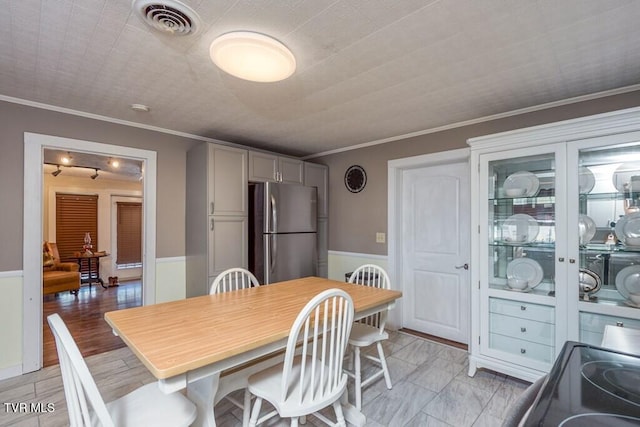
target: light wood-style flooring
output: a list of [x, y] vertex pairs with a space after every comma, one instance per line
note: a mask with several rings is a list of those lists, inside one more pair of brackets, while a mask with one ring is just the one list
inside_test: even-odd
[[47, 322], [47, 316], [53, 313], [58, 313], [66, 323], [82, 354], [85, 357], [102, 353], [120, 348], [125, 345], [119, 337], [113, 335], [112, 330], [104, 320], [104, 312], [138, 306], [142, 305], [142, 288], [140, 280], [121, 282], [119, 286], [106, 289], [98, 285], [83, 286], [76, 296], [67, 291], [56, 295], [47, 295], [43, 297], [43, 367], [59, 364], [53, 336]]
[[[363, 396], [363, 412], [367, 418], [367, 426], [500, 427], [508, 409], [529, 383], [487, 371], [479, 371], [473, 378], [468, 377], [467, 351], [401, 332], [390, 332], [390, 338], [384, 345], [393, 384], [392, 390], [387, 390], [383, 378], [365, 389]], [[59, 367], [55, 365], [32, 373], [0, 382], [0, 403], [53, 403], [55, 411], [44, 413], [10, 411], [5, 404], [0, 407], [0, 426], [35, 427], [67, 426], [69, 422]], [[126, 394], [141, 385], [156, 381], [128, 347], [85, 358], [105, 401], [110, 401]], [[225, 427], [241, 427], [241, 411], [224, 398], [215, 408], [217, 425]], [[275, 418], [264, 424], [270, 426], [289, 426], [289, 421]], [[316, 426], [324, 424], [311, 415], [307, 425]], [[353, 388], [350, 382], [349, 389], [350, 400], [353, 401]], [[265, 403], [264, 410], [271, 409]], [[334, 417], [330, 410], [326, 415]]]

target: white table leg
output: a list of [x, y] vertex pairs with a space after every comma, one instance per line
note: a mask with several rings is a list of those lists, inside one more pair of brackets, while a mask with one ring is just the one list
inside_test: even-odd
[[197, 417], [192, 426], [216, 427], [214, 408], [214, 399], [218, 386], [220, 376], [219, 372], [215, 374], [191, 381], [187, 385], [187, 397], [196, 405], [198, 413]]
[[347, 393], [345, 390], [341, 398], [341, 404], [343, 411], [344, 417], [348, 424], [353, 425], [360, 427], [365, 426], [366, 422], [366, 418], [364, 414], [354, 406], [349, 403]]

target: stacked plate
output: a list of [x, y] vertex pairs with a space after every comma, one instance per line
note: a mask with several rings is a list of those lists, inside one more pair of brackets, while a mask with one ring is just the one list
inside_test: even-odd
[[596, 234], [596, 225], [594, 221], [588, 216], [580, 213], [579, 220], [579, 245], [587, 245]]
[[616, 222], [615, 231], [616, 237], [625, 244], [626, 247], [635, 248], [640, 248], [640, 212], [636, 212], [624, 216]]
[[591, 192], [595, 185], [595, 176], [588, 167], [581, 167], [579, 171], [579, 194], [587, 194]]
[[504, 243], [517, 245], [532, 242], [538, 237], [539, 227], [537, 221], [532, 217], [526, 214], [515, 214], [506, 219], [503, 223], [501, 228], [502, 234], [502, 242]]
[[543, 278], [543, 270], [540, 264], [535, 260], [528, 258], [516, 258], [507, 265], [507, 277], [508, 281], [515, 279], [518, 281], [525, 281], [529, 284], [526, 288], [522, 289], [507, 287], [510, 290], [518, 292], [528, 292], [540, 284]]
[[507, 197], [532, 197], [537, 194], [540, 185], [539, 180], [535, 174], [527, 171], [519, 171], [508, 176], [503, 183], [503, 188], [504, 192]]
[[640, 192], [640, 163], [623, 163], [615, 170], [612, 176], [612, 183], [619, 192], [623, 193], [627, 190], [635, 192]]
[[640, 308], [640, 304], [631, 301], [630, 296], [633, 294], [640, 294], [640, 265], [631, 265], [619, 271], [615, 279], [615, 284], [618, 291], [626, 300], [625, 303], [630, 306]]

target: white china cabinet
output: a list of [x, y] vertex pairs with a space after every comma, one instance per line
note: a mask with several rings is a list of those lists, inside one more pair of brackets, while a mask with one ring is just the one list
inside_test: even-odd
[[548, 372], [566, 340], [580, 341], [599, 346], [606, 324], [640, 328], [640, 306], [630, 299], [633, 293], [640, 293], [640, 108], [636, 108], [477, 138], [469, 139], [473, 171], [472, 222], [472, 328], [469, 375], [473, 376], [478, 368], [486, 368], [531, 381]]

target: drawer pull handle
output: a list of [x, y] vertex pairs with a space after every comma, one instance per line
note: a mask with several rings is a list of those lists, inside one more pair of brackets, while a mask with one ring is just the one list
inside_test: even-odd
[[522, 311], [526, 311], [527, 307], [523, 305], [522, 304], [520, 308], [521, 310]]
[[616, 324], [616, 326], [620, 327], [624, 327], [624, 326], [623, 322], [619, 321], [617, 321]]
[[565, 258], [563, 257], [559, 257], [559, 262], [564, 262]]
[[522, 333], [525, 333], [526, 331], [526, 327], [521, 327], [520, 329]]
[[522, 348], [520, 350], [521, 354], [525, 354], [526, 353], [526, 349]]

